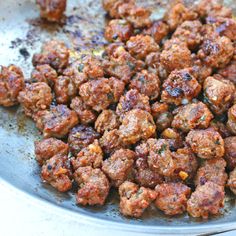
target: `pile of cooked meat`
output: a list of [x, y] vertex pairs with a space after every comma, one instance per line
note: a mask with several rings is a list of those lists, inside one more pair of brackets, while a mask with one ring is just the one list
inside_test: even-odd
[[[14, 65], [2, 68], [0, 74], [0, 105], [8, 107], [20, 103], [26, 115], [32, 118], [43, 135], [43, 140], [34, 142], [36, 159], [41, 167], [41, 179], [61, 192], [69, 191], [73, 185], [77, 186], [76, 203], [84, 205], [104, 205], [111, 188], [117, 188], [120, 196], [120, 212], [125, 216], [140, 217], [153, 201], [157, 209], [171, 216], [181, 214], [187, 211], [190, 216], [206, 218], [220, 213], [224, 205], [225, 188], [229, 188], [236, 195], [236, 99], [235, 95], [236, 75], [236, 22], [233, 18], [231, 9], [224, 7], [214, 0], [203, 0], [189, 8], [179, 1], [172, 4], [162, 19], [157, 21], [151, 21], [151, 11], [137, 5], [134, 0], [103, 0], [103, 6], [107, 13], [109, 20], [105, 28], [104, 36], [108, 43], [102, 56], [86, 55], [71, 63], [69, 50], [64, 43], [56, 40], [46, 42], [39, 53], [33, 56], [34, 69], [29, 80], [25, 80], [21, 69]], [[66, 1], [38, 1], [41, 8], [41, 16], [50, 21], [58, 21], [63, 17]]]

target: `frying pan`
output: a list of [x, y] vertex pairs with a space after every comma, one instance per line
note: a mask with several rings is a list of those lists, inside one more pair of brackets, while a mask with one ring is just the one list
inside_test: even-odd
[[[169, 233], [173, 234], [178, 233], [182, 234], [193, 233], [197, 234], [221, 232], [228, 230], [236, 229], [236, 214], [235, 201], [232, 196], [228, 195], [225, 202], [225, 206], [220, 216], [212, 218], [206, 221], [190, 218], [187, 214], [177, 217], [172, 218], [165, 216], [152, 206], [141, 219], [124, 218], [118, 211], [118, 204], [117, 193], [113, 192], [109, 195], [106, 206], [87, 207], [77, 206], [75, 203], [75, 190], [68, 193], [59, 193], [49, 186], [41, 181], [39, 175], [40, 171], [34, 157], [34, 150], [33, 141], [40, 139], [40, 134], [31, 120], [25, 117], [20, 107], [4, 108], [0, 107], [0, 183], [4, 183], [9, 187], [13, 187], [16, 194], [20, 194], [29, 200], [49, 209], [59, 214], [71, 217], [79, 222], [84, 221], [89, 224], [98, 225], [120, 230], [137, 232], [142, 233]], [[91, 51], [97, 54], [106, 42], [103, 38], [103, 32], [105, 20], [105, 13], [102, 9], [101, 4], [99, 0], [68, 0], [67, 17], [63, 25], [47, 24], [39, 19], [39, 13], [34, 1], [26, 0], [6, 0], [0, 2], [0, 65], [7, 65], [11, 63], [18, 65], [23, 69], [26, 79], [29, 78], [32, 68], [31, 61], [32, 55], [40, 49], [42, 42], [51, 38], [58, 38], [64, 40], [70, 47], [75, 49], [76, 53], [72, 52], [72, 57], [76, 57], [79, 53], [85, 53]], [[163, 14], [164, 6], [168, 1], [146, 1], [140, 3], [150, 7], [155, 6], [156, 10], [152, 16], [158, 18]], [[233, 8], [235, 1], [226, 1]]]

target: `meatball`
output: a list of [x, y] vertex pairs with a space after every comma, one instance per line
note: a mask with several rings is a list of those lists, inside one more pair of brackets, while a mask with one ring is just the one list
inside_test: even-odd
[[66, 0], [36, 0], [36, 3], [39, 5], [40, 9], [40, 13], [41, 17], [51, 22], [58, 22], [61, 20], [66, 9]]
[[204, 102], [209, 105], [210, 109], [216, 114], [218, 115], [222, 114], [229, 109], [229, 108], [232, 104], [233, 100], [234, 100], [235, 88], [234, 84], [228, 80], [223, 79], [219, 79], [215, 77], [207, 77], [205, 81], [204, 82], [203, 88], [204, 92]]
[[235, 134], [236, 136], [236, 104], [232, 106], [228, 111], [228, 117], [227, 126], [231, 133]]
[[119, 132], [117, 129], [116, 129], [109, 131], [105, 131], [103, 135], [99, 140], [99, 142], [104, 152], [107, 154], [113, 153], [115, 151], [126, 147], [122, 141], [120, 137]]
[[85, 205], [102, 205], [104, 204], [109, 192], [110, 186], [109, 182], [107, 178], [103, 172], [99, 169], [98, 168], [94, 169], [90, 166], [86, 166], [88, 167], [80, 167], [75, 171], [74, 176], [74, 177], [80, 188], [79, 189], [77, 193], [76, 200], [78, 204]]
[[166, 79], [168, 75], [168, 73], [164, 66], [160, 63], [160, 52], [154, 52], [156, 53], [152, 53], [148, 54], [145, 60], [145, 63], [149, 71], [156, 74], [161, 80], [162, 81]]
[[60, 104], [68, 104], [72, 98], [76, 96], [77, 92], [77, 91], [76, 87], [74, 83], [69, 77], [65, 76], [59, 76], [57, 80], [55, 81], [54, 90], [56, 98], [57, 103]]
[[189, 198], [191, 193], [191, 189], [187, 186], [181, 183], [162, 183], [164, 184], [157, 185], [155, 189], [157, 196], [155, 203], [156, 207], [162, 211], [167, 215], [171, 216], [184, 213], [186, 211], [188, 198]]
[[42, 82], [46, 83], [50, 86], [52, 86], [55, 82], [56, 81], [58, 76], [56, 70], [54, 70], [50, 65], [44, 64], [46, 65], [40, 65], [36, 66], [36, 68], [32, 71], [31, 76], [31, 82]]
[[227, 167], [229, 170], [233, 170], [236, 166], [236, 136], [230, 136], [232, 137], [228, 137], [224, 139], [225, 149], [225, 155], [224, 157], [227, 163]]
[[131, 55], [137, 59], [141, 60], [145, 59], [148, 54], [150, 53], [159, 51], [159, 47], [158, 45], [152, 37], [148, 35], [135, 35], [137, 36], [132, 36], [127, 42], [126, 44], [127, 48]]
[[110, 110], [103, 110], [101, 114], [98, 117], [95, 123], [95, 129], [100, 133], [104, 133], [105, 131], [109, 131], [114, 129], [119, 128], [120, 123], [118, 117], [114, 111]]
[[152, 36], [157, 44], [161, 43], [162, 39], [166, 37], [168, 35], [169, 31], [169, 26], [161, 20], [157, 20], [159, 21], [154, 21], [152, 25], [152, 26], [142, 32], [145, 34]]
[[190, 50], [194, 50], [195, 48], [201, 44], [202, 40], [201, 30], [202, 26], [201, 22], [198, 20], [194, 20], [196, 21], [185, 21], [179, 26], [178, 27], [172, 36], [172, 37], [176, 38], [181, 41], [186, 43], [188, 47]]
[[236, 168], [234, 168], [232, 172], [230, 172], [229, 178], [227, 184], [231, 191], [236, 195]]
[[226, 17], [232, 17], [232, 10], [220, 4], [218, 0], [201, 0], [197, 5], [196, 9], [200, 17], [212, 16], [213, 17], [219, 16]]
[[226, 182], [228, 177], [225, 171], [226, 163], [226, 161], [222, 158], [214, 158], [212, 159], [211, 159], [204, 161], [200, 168], [199, 168], [195, 177], [195, 184], [196, 186], [200, 185], [204, 185], [207, 182], [214, 182], [214, 183], [223, 187], [225, 186]]
[[148, 26], [150, 26], [151, 23], [150, 18], [151, 13], [150, 10], [145, 8], [136, 6], [133, 2], [134, 1], [128, 1], [128, 3], [125, 3], [119, 6], [118, 9], [118, 13], [120, 17], [125, 19], [129, 22], [135, 27], [133, 28], [142, 28]]
[[215, 68], [222, 68], [226, 66], [230, 61], [233, 55], [234, 51], [233, 45], [230, 39], [224, 36], [220, 36], [212, 35], [211, 36], [207, 36], [205, 37], [201, 46], [197, 54], [198, 58], [199, 58], [208, 66]]
[[136, 217], [140, 217], [143, 213], [156, 198], [156, 193], [155, 191], [148, 188], [142, 187], [139, 188], [139, 186], [131, 182], [127, 181], [126, 182], [119, 186], [120, 204], [120, 211], [123, 215], [128, 216]]
[[151, 113], [154, 119], [157, 119], [159, 115], [168, 111], [169, 111], [169, 105], [166, 103], [156, 102], [152, 104], [151, 109]]
[[180, 3], [171, 4], [171, 5], [170, 9], [167, 10], [165, 15], [164, 17], [164, 21], [166, 21], [169, 26], [170, 30], [173, 31], [183, 22], [189, 20], [193, 20], [197, 18], [197, 13], [192, 10], [185, 7], [183, 3], [179, 2]]
[[70, 149], [71, 153], [76, 156], [83, 148], [88, 146], [88, 145], [93, 143], [94, 141], [100, 137], [99, 133], [96, 132], [92, 127], [83, 125], [78, 125], [71, 129], [71, 130], [68, 137], [68, 142]]
[[80, 123], [83, 124], [88, 124], [92, 123], [97, 119], [97, 115], [95, 111], [94, 111], [88, 106], [87, 106], [79, 96], [72, 98], [72, 100], [70, 106], [70, 108], [76, 112], [79, 118]]
[[232, 60], [231, 63], [229, 63], [226, 67], [219, 70], [218, 69], [218, 74], [219, 74], [226, 79], [234, 83], [235, 86], [236, 84], [236, 60]]
[[107, 41], [111, 42], [115, 41], [119, 41], [126, 42], [133, 34], [133, 28], [131, 24], [125, 20], [121, 19], [114, 19], [109, 22], [105, 29], [104, 37], [105, 37]]
[[112, 78], [106, 79], [107, 78], [103, 78], [96, 80], [92, 80], [81, 85], [79, 91], [79, 93], [85, 104], [92, 107], [95, 111], [100, 111], [107, 108], [110, 104], [114, 103], [119, 101], [120, 96], [122, 95], [124, 90], [124, 86], [125, 86], [123, 82], [113, 77]]
[[226, 36], [227, 37], [233, 41], [236, 40], [236, 23], [235, 19], [220, 17], [209, 17], [206, 19], [206, 23], [209, 24], [205, 27], [210, 27], [209, 30], [214, 32], [222, 36]]
[[171, 126], [184, 132], [188, 132], [192, 129], [199, 128], [208, 128], [210, 124], [210, 122], [213, 118], [213, 115], [205, 104], [201, 102], [196, 102], [198, 103], [191, 103], [176, 109], [175, 113], [177, 113], [174, 117]]
[[223, 157], [225, 152], [224, 145], [224, 141], [221, 136], [218, 132], [211, 128], [207, 128], [209, 129], [201, 130], [191, 130], [188, 134], [186, 138], [186, 142], [188, 143], [195, 154], [200, 158], [205, 159], [218, 158]]
[[70, 167], [70, 162], [67, 156], [66, 156], [59, 154], [54, 156], [47, 160], [45, 164], [42, 167], [41, 176], [42, 180], [51, 185], [59, 191], [61, 192], [65, 192], [71, 189], [72, 185], [71, 176], [72, 178], [72, 173]]
[[30, 117], [32, 117], [39, 111], [44, 110], [49, 108], [53, 98], [52, 96], [51, 89], [46, 83], [42, 82], [36, 82], [38, 83], [26, 84], [26, 85], [25, 89], [19, 93], [18, 100], [20, 102], [24, 109], [26, 115]]
[[36, 141], [35, 144], [35, 151], [36, 159], [40, 165], [42, 165], [49, 159], [58, 154], [63, 155], [61, 156], [68, 155], [69, 151], [69, 147], [68, 144], [67, 144], [62, 141], [55, 138], [49, 138], [40, 141]]
[[[139, 157], [138, 157], [136, 161], [135, 160], [134, 168], [133, 172], [135, 180], [140, 186], [146, 187], [153, 188], [158, 184], [162, 183], [163, 181], [163, 177], [155, 171], [150, 169], [147, 162], [146, 156], [142, 157], [143, 156]], [[142, 145], [140, 145], [140, 146], [136, 148], [136, 150], [140, 149]], [[137, 156], [139, 155], [138, 151], [136, 151]]]
[[112, 53], [109, 57], [109, 60], [105, 60], [104, 65], [104, 69], [107, 75], [114, 76], [118, 78], [126, 84], [129, 83], [130, 80], [133, 75], [144, 67], [144, 63], [142, 61], [138, 60], [131, 56], [129, 52], [126, 51], [122, 45], [110, 45], [109, 48], [112, 48]]
[[17, 98], [20, 91], [24, 89], [24, 76], [20, 68], [14, 65], [11, 65], [7, 67], [1, 66], [0, 69], [0, 105], [7, 107], [12, 106], [18, 104], [18, 102]]
[[206, 219], [211, 215], [215, 215], [219, 214], [220, 209], [224, 206], [224, 195], [225, 197], [224, 189], [223, 187], [216, 184], [212, 182], [207, 182], [207, 183], [203, 185], [199, 185], [193, 193], [187, 203], [187, 210], [189, 214], [193, 217], [201, 217], [205, 219]]
[[104, 161], [102, 165], [102, 169], [104, 173], [108, 176], [111, 181], [112, 185], [116, 187], [120, 186], [124, 181], [131, 178], [132, 169], [134, 161], [136, 156], [134, 152], [128, 149], [120, 149], [116, 151], [115, 151], [112, 156]]
[[201, 86], [195, 78], [190, 74], [188, 69], [183, 69], [181, 70], [176, 70], [172, 72], [164, 82], [162, 86], [163, 88], [161, 96], [162, 101], [166, 102], [167, 103], [172, 103], [176, 105], [185, 104], [189, 102], [194, 98], [197, 97], [201, 90]]
[[219, 132], [223, 139], [224, 138], [231, 136], [231, 133], [227, 127], [225, 123], [222, 122], [215, 119], [211, 121], [210, 126], [210, 127], [215, 129], [215, 130]]
[[147, 139], [151, 137], [155, 134], [156, 127], [152, 118], [151, 114], [143, 110], [137, 109], [133, 109], [125, 114], [124, 119], [123, 117], [122, 123], [119, 129], [120, 136], [122, 140], [125, 144], [133, 144], [142, 139]]
[[185, 68], [190, 67], [192, 63], [191, 58], [191, 51], [188, 49], [186, 44], [179, 41], [176, 42], [178, 43], [173, 42], [173, 44], [171, 41], [171, 44], [161, 52], [160, 59], [160, 61], [162, 65], [168, 73], [176, 69], [177, 70]]
[[53, 107], [49, 110], [39, 111], [35, 117], [36, 124], [37, 128], [41, 130], [43, 132], [44, 138], [54, 137], [61, 138], [67, 135], [72, 127], [74, 127], [78, 122], [78, 118], [75, 112], [71, 110], [64, 105], [60, 105]]
[[85, 74], [87, 78], [92, 79], [94, 79], [99, 78], [104, 76], [103, 60], [99, 57], [98, 57], [91, 55], [87, 55], [82, 58], [81, 62], [78, 67], [79, 71]]
[[137, 109], [144, 110], [148, 112], [152, 111], [151, 110], [149, 103], [149, 99], [148, 97], [144, 95], [139, 93], [138, 90], [134, 89], [130, 89], [123, 97], [122, 95], [117, 106], [116, 110], [117, 116], [118, 114], [121, 118], [122, 120], [125, 115], [125, 113], [133, 109]]
[[139, 72], [131, 79], [129, 87], [131, 89], [137, 89], [140, 93], [145, 95], [149, 97], [150, 100], [154, 100], [158, 98], [160, 91], [160, 81], [157, 75], [153, 73], [151, 73], [146, 70], [141, 70], [143, 71]]
[[64, 42], [63, 42], [56, 40], [52, 40], [47, 42], [42, 46], [41, 53], [35, 54], [34, 54], [33, 58], [33, 62], [32, 60], [34, 66], [48, 64], [53, 68], [56, 70], [62, 69], [66, 67], [68, 65], [69, 59], [69, 51]]
[[98, 140], [95, 140], [92, 144], [88, 144], [90, 145], [84, 147], [72, 161], [73, 169], [76, 170], [80, 167], [91, 166], [94, 168], [100, 168], [102, 164], [103, 158], [103, 153], [101, 148], [98, 142]]

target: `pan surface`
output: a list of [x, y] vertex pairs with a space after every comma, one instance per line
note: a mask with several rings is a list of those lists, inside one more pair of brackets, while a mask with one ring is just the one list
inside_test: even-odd
[[[6, 108], [0, 107], [0, 178], [4, 181], [12, 185], [22, 192], [26, 193], [32, 201], [40, 199], [42, 204], [61, 214], [69, 215], [78, 220], [85, 219], [88, 223], [100, 224], [122, 230], [131, 230], [137, 232], [153, 233], [157, 232], [168, 233], [190, 233], [217, 232], [232, 229], [236, 229], [236, 216], [235, 199], [230, 196], [227, 197], [225, 206], [221, 216], [212, 218], [207, 221], [196, 220], [185, 215], [173, 218], [167, 217], [153, 208], [147, 211], [142, 218], [137, 220], [126, 218], [119, 214], [117, 206], [117, 194], [111, 193], [105, 206], [99, 207], [82, 207], [75, 204], [75, 192], [72, 191], [66, 194], [62, 194], [55, 191], [49, 186], [41, 182], [39, 175], [39, 168], [34, 157], [34, 150], [33, 141], [40, 139], [40, 134], [31, 120], [25, 117], [20, 107]], [[95, 53], [106, 43], [103, 37], [104, 20], [105, 13], [102, 9], [101, 4], [99, 0], [69, 0], [68, 8], [66, 13], [67, 17], [64, 25], [47, 25], [38, 18], [39, 14], [38, 10], [33, 1], [27, 0], [7, 0], [0, 2], [0, 65], [6, 65], [13, 63], [20, 66], [23, 70], [26, 78], [29, 78], [32, 67], [31, 62], [32, 55], [39, 50], [42, 42], [51, 38], [56, 38], [63, 39], [69, 46], [74, 48], [79, 53], [96, 48]], [[144, 2], [150, 7], [159, 5], [153, 17], [160, 17], [163, 12], [163, 7], [159, 4], [166, 1], [153, 1]], [[226, 1], [232, 7], [235, 1]]]

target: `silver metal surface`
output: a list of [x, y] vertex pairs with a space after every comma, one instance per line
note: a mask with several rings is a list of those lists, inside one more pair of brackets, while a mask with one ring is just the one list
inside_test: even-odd
[[[39, 176], [39, 168], [34, 158], [33, 141], [40, 138], [40, 135], [32, 121], [24, 116], [20, 107], [8, 108], [4, 108], [0, 107], [0, 177], [5, 184], [15, 188], [16, 196], [19, 194], [38, 204], [51, 209], [59, 214], [63, 214], [79, 221], [84, 221], [90, 224], [103, 225], [121, 230], [138, 232], [155, 233], [199, 233], [219, 232], [232, 229], [236, 229], [236, 216], [235, 199], [230, 197], [226, 198], [226, 206], [221, 216], [204, 221], [191, 218], [186, 215], [172, 218], [165, 216], [153, 207], [144, 214], [143, 218], [138, 220], [126, 218], [119, 214], [117, 207], [117, 194], [111, 193], [105, 206], [99, 207], [83, 207], [75, 205], [75, 191], [63, 194], [53, 190], [50, 186], [42, 183]], [[105, 42], [102, 35], [104, 24], [104, 17], [105, 13], [101, 7], [100, 1], [96, 0], [68, 0], [69, 4], [67, 12], [67, 18], [64, 25], [47, 25], [38, 18], [39, 13], [33, 1], [25, 0], [6, 0], [0, 2], [0, 65], [6, 65], [13, 63], [22, 67], [26, 77], [28, 79], [32, 68], [31, 63], [31, 58], [34, 52], [39, 51], [42, 42], [53, 37], [56, 38], [61, 38], [71, 47], [83, 52], [89, 49], [102, 47]], [[158, 12], [163, 12], [163, 8], [158, 7]], [[156, 1], [151, 2], [157, 5]]]

